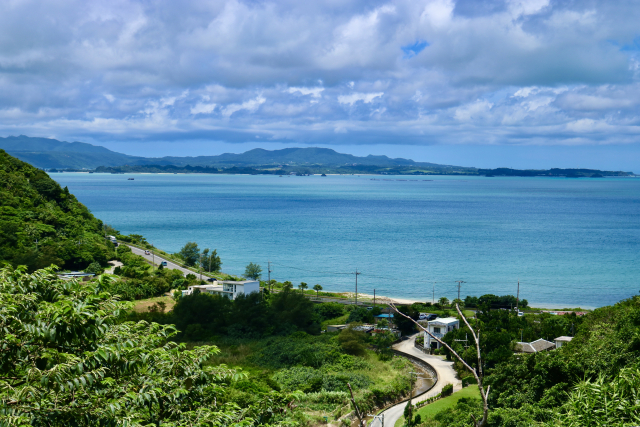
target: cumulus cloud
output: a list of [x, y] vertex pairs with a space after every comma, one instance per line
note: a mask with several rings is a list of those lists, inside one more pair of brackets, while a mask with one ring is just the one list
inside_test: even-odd
[[288, 0], [254, 2], [247, 0], [161, 2], [82, 0], [46, 3], [25, 0], [6, 3], [0, 18], [0, 134], [23, 134], [92, 141], [206, 139], [233, 143], [260, 140], [305, 144], [409, 144], [418, 145], [464, 143], [517, 144], [581, 144], [636, 143], [640, 118], [640, 6], [633, 2], [521, 0], [372, 0], [299, 2]]

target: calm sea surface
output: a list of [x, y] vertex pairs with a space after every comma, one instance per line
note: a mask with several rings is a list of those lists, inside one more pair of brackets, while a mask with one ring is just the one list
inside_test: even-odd
[[249, 262], [260, 263], [266, 280], [267, 261], [272, 261], [273, 279], [322, 285], [326, 290], [353, 291], [357, 267], [359, 291], [426, 301], [442, 296], [457, 297], [457, 280], [463, 280], [461, 295], [514, 294], [520, 279], [520, 295], [534, 305], [550, 307], [596, 307], [611, 304], [640, 292], [640, 178], [573, 179], [535, 178], [330, 176], [295, 177], [223, 175], [126, 175], [63, 173], [50, 176], [66, 187], [100, 219], [127, 234], [142, 234], [157, 247], [174, 253], [190, 240], [219, 251], [225, 272], [241, 275]]

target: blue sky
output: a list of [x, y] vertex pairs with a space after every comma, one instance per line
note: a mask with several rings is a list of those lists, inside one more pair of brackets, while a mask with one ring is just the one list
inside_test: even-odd
[[4, 4], [0, 20], [0, 136], [21, 134], [95, 143], [123, 152], [148, 156], [214, 154], [243, 151], [256, 147], [322, 146], [356, 154], [383, 154], [451, 164], [484, 167], [586, 167], [640, 171], [640, 5], [636, 2], [522, 0], [292, 1], [58, 1], [54, 2], [13, 0]]

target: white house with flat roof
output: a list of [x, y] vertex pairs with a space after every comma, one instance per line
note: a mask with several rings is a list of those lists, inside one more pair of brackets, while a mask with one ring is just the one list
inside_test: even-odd
[[259, 281], [215, 281], [211, 284], [189, 286], [187, 290], [182, 291], [183, 296], [192, 294], [196, 290], [203, 293], [214, 294], [224, 296], [233, 300], [239, 295], [244, 294], [248, 294], [261, 291]]
[[[459, 329], [459, 319], [452, 317], [448, 317], [446, 318], [439, 318], [427, 322], [427, 330], [437, 338], [442, 339], [445, 334], [455, 329]], [[424, 332], [424, 348], [435, 348], [439, 349], [441, 346], [439, 342], [431, 337], [427, 332]]]

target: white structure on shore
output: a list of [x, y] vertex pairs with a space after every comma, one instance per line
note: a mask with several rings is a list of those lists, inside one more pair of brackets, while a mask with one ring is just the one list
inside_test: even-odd
[[[452, 317], [445, 318], [438, 318], [427, 323], [427, 330], [441, 340], [445, 334], [455, 329], [459, 329], [459, 319]], [[424, 348], [441, 348], [440, 343], [431, 337], [428, 333], [424, 332]]]
[[223, 296], [235, 300], [238, 295], [245, 294], [247, 295], [251, 293], [260, 291], [260, 286], [259, 281], [215, 281], [211, 284], [189, 286], [187, 290], [182, 290], [182, 296], [190, 295], [197, 290], [202, 293], [215, 294]]

